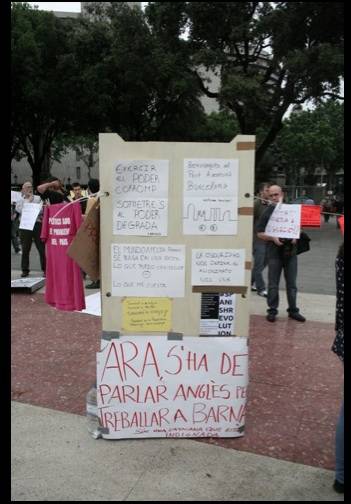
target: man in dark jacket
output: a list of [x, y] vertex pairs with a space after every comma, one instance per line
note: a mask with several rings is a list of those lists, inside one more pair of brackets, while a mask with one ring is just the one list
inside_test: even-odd
[[303, 323], [306, 319], [300, 313], [296, 304], [297, 292], [296, 280], [297, 278], [297, 239], [284, 239], [270, 236], [265, 233], [266, 226], [277, 204], [283, 201], [284, 194], [281, 187], [277, 185], [271, 185], [268, 190], [269, 198], [273, 202], [261, 216], [257, 225], [257, 236], [263, 240], [267, 241], [268, 277], [268, 292], [267, 301], [268, 307], [266, 319], [271, 322], [275, 322], [279, 304], [279, 284], [282, 270], [284, 270], [288, 304], [288, 311], [289, 317]]

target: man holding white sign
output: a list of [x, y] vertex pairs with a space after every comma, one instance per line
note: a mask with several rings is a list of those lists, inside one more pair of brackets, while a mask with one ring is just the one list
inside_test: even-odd
[[45, 245], [40, 239], [42, 216], [42, 208], [41, 197], [33, 195], [33, 187], [31, 182], [25, 182], [22, 187], [22, 196], [16, 205], [16, 211], [21, 215], [21, 219], [19, 229], [22, 248], [22, 258], [21, 263], [22, 273], [21, 277], [27, 277], [29, 274], [29, 260], [30, 252], [33, 240], [39, 253], [40, 261], [43, 273], [45, 273]]
[[274, 204], [268, 207], [266, 211], [261, 216], [257, 225], [257, 234], [258, 238], [268, 241], [267, 247], [268, 273], [267, 320], [271, 322], [275, 322], [279, 304], [279, 284], [282, 270], [284, 270], [288, 304], [288, 311], [289, 317], [303, 323], [306, 319], [300, 314], [296, 304], [297, 292], [296, 280], [297, 276], [297, 240], [300, 235], [300, 205], [285, 205], [282, 203], [284, 195], [281, 187], [277, 185], [271, 185], [268, 190], [268, 195], [270, 199]]

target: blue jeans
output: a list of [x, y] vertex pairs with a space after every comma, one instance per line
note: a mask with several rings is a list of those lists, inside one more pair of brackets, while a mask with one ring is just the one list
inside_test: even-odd
[[253, 248], [254, 266], [252, 271], [252, 275], [251, 284], [255, 283], [258, 292], [265, 290], [265, 283], [263, 278], [262, 273], [267, 264], [267, 256], [266, 252], [267, 244], [268, 243], [263, 240], [256, 238], [253, 243]]
[[336, 445], [335, 456], [336, 460], [335, 473], [335, 479], [340, 483], [344, 484], [344, 402], [343, 400], [341, 407], [337, 424], [336, 431], [336, 437], [335, 435], [336, 442], [335, 447]]
[[276, 256], [268, 258], [268, 297], [267, 295], [268, 312], [275, 315], [278, 313], [279, 299], [279, 284], [282, 270], [284, 270], [284, 274], [285, 280], [288, 305], [288, 313], [298, 313], [299, 311], [296, 305], [297, 291], [296, 281], [297, 275], [297, 256], [295, 255], [289, 257], [283, 258]]

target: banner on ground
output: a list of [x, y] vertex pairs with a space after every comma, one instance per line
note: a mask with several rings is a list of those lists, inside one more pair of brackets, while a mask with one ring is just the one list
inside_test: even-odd
[[248, 354], [247, 337], [187, 337], [176, 339], [165, 335], [149, 336], [135, 334], [108, 341], [97, 355], [97, 400], [103, 438], [110, 439], [163, 437], [167, 438], [196, 437], [237, 437], [243, 435], [245, 424], [245, 414], [248, 377]]

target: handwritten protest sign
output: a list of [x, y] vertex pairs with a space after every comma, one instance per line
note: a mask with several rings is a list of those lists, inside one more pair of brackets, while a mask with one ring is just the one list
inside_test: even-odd
[[238, 210], [238, 179], [239, 161], [235, 159], [184, 159], [183, 217], [183, 234], [188, 235], [230, 235], [237, 234]]
[[301, 227], [320, 227], [321, 223], [321, 207], [318, 205], [308, 205], [302, 204], [301, 207]]
[[17, 191], [12, 191], [11, 189], [11, 203], [16, 203], [21, 200], [21, 192]]
[[165, 437], [237, 437], [243, 435], [245, 424], [245, 413], [248, 378], [248, 355], [247, 338], [241, 337], [186, 337], [179, 341], [169, 340], [164, 336], [147, 336], [136, 335], [132, 337], [124, 336], [107, 342], [105, 347], [97, 354], [97, 397], [100, 421], [104, 430], [103, 437], [108, 439]]
[[339, 217], [338, 221], [340, 225], [340, 229], [343, 236], [344, 234], [344, 216], [340, 216], [342, 217]]
[[124, 298], [122, 306], [122, 329], [126, 331], [133, 331], [131, 332], [144, 331], [167, 332], [171, 330], [171, 315], [172, 301], [167, 298], [146, 298], [133, 297], [129, 298]]
[[161, 236], [167, 236], [168, 214], [168, 182], [169, 160], [118, 160], [115, 166], [113, 200], [113, 234], [118, 235]]
[[23, 206], [19, 228], [19, 229], [28, 230], [33, 230], [36, 220], [42, 207], [42, 203], [34, 203], [24, 202]]
[[245, 249], [192, 249], [192, 286], [216, 286], [220, 285], [233, 286], [241, 286], [245, 285]]
[[282, 204], [276, 206], [269, 220], [265, 229], [265, 233], [269, 236], [281, 238], [299, 238], [300, 234], [301, 209], [301, 205], [297, 204]]
[[137, 294], [143, 297], [184, 297], [185, 281], [185, 245], [166, 245], [152, 244], [148, 245], [142, 244], [112, 244], [111, 249], [112, 271], [112, 296], [134, 296]]

